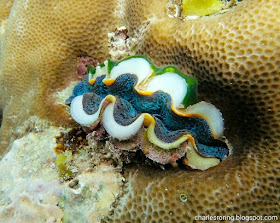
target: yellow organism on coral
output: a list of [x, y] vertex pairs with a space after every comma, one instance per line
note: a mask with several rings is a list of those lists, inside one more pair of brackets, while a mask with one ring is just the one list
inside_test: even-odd
[[217, 0], [183, 0], [182, 3], [182, 5], [183, 13], [187, 16], [191, 15], [204, 16], [213, 14], [219, 11], [223, 8], [224, 2], [225, 1]]

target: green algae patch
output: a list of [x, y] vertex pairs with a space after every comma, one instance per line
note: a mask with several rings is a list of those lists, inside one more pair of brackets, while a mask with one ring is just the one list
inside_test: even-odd
[[220, 0], [183, 0], [182, 5], [183, 13], [187, 16], [191, 15], [204, 16], [213, 14], [219, 11], [223, 8], [224, 2]]
[[59, 174], [60, 177], [64, 179], [68, 179], [72, 177], [73, 173], [70, 167], [69, 166], [70, 162], [73, 160], [72, 153], [68, 151], [64, 151], [66, 152], [59, 154], [55, 162], [58, 168]]

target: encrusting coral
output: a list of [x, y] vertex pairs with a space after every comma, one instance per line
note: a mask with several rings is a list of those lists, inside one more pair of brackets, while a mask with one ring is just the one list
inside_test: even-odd
[[[114, 58], [114, 51], [110, 49], [112, 45], [109, 41], [108, 33], [113, 33], [120, 27], [126, 26], [126, 40], [121, 42], [128, 45], [116, 47], [127, 51], [126, 55], [145, 55], [157, 66], [172, 64], [178, 66], [184, 73], [195, 76], [198, 80], [199, 97], [212, 103], [223, 113], [226, 124], [225, 134], [233, 147], [233, 154], [219, 165], [204, 172], [175, 169], [165, 171], [143, 166], [137, 167], [133, 166], [124, 168], [126, 181], [123, 195], [117, 199], [112, 213], [106, 220], [113, 222], [190, 222], [197, 215], [279, 215], [279, 186], [280, 110], [280, 80], [279, 76], [280, 64], [280, 2], [276, 0], [244, 0], [235, 6], [217, 14], [194, 19], [186, 16], [168, 16], [168, 1], [129, 0], [91, 1], [18, 1], [1, 1], [0, 6], [1, 31], [0, 66], [0, 109], [4, 112], [1, 128], [1, 153], [8, 152], [10, 140], [23, 135], [24, 131], [16, 131], [31, 116], [37, 116], [38, 120], [45, 121], [49, 124], [75, 126], [65, 106], [58, 103], [57, 95], [75, 79], [77, 57], [81, 55], [91, 56], [102, 64], [106, 58]], [[180, 197], [181, 193], [187, 195], [187, 201], [183, 203]]]

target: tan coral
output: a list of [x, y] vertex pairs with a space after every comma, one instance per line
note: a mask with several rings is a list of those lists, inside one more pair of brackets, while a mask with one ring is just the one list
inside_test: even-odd
[[[168, 1], [131, 0], [127, 1], [98, 1], [50, 1], [44, 3], [30, 0], [25, 8], [22, 1], [15, 1], [6, 26], [5, 32], [1, 38], [0, 84], [4, 84], [6, 90], [0, 89], [1, 96], [0, 105], [4, 112], [0, 139], [7, 139], [19, 124], [30, 115], [35, 115], [53, 122], [58, 125], [65, 124], [73, 124], [62, 106], [55, 105], [52, 95], [66, 87], [75, 77], [76, 57], [80, 54], [86, 54], [95, 58], [102, 62], [109, 54], [108, 33], [114, 32], [118, 27], [125, 26], [128, 30], [128, 38], [138, 38], [136, 49], [129, 49], [133, 52], [147, 55], [156, 65], [175, 64], [187, 73], [195, 75], [198, 79], [200, 97], [215, 104], [223, 113], [226, 123], [226, 135], [233, 146], [233, 155], [216, 167], [204, 172], [175, 169], [165, 171], [142, 167], [126, 168], [126, 191], [116, 204], [114, 211], [108, 219], [113, 222], [150, 222], [188, 222], [193, 220], [195, 215], [279, 215], [279, 181], [280, 115], [280, 79], [279, 75], [280, 65], [280, 2], [276, 0], [246, 0], [222, 14], [193, 19], [168, 16]], [[179, 198], [182, 193], [187, 195], [189, 201], [181, 202]]]
[[[16, 127], [20, 125], [30, 116], [36, 115], [41, 119], [46, 119], [58, 125], [67, 125], [75, 123], [69, 118], [69, 114], [65, 111], [65, 107], [55, 103], [54, 95], [60, 90], [65, 88], [71, 80], [76, 79], [75, 75], [77, 58], [80, 55], [89, 55], [101, 61], [105, 60], [109, 55], [107, 34], [117, 26], [110, 21], [116, 21], [115, 15], [112, 11], [117, 7], [117, 0], [103, 1], [80, 1], [36, 1], [15, 1], [9, 15], [6, 25], [4, 33], [1, 38], [1, 43], [0, 78], [1, 90], [0, 106], [4, 111], [1, 131], [2, 151], [7, 147], [8, 140], [14, 133]], [[5, 1], [1, 1], [0, 8], [7, 9], [0, 12], [0, 17], [4, 22], [8, 15], [7, 12], [8, 8]]]
[[[226, 134], [234, 149], [234, 154], [217, 167], [204, 172], [191, 172], [184, 170], [157, 171], [144, 167], [127, 169], [126, 173], [128, 178], [127, 191], [117, 204], [114, 214], [109, 218], [114, 222], [124, 222], [128, 219], [134, 219], [135, 222], [190, 222], [194, 220], [196, 215], [278, 215], [280, 202], [279, 197], [280, 190], [278, 186], [280, 178], [276, 169], [280, 167], [279, 157], [280, 139], [279, 127], [280, 123], [280, 80], [279, 76], [280, 64], [280, 18], [279, 1], [253, 1], [247, 0], [223, 14], [191, 20], [164, 19], [151, 23], [139, 48], [138, 52], [147, 55], [160, 65], [165, 64], [176, 64], [182, 69], [196, 76], [198, 80], [200, 97], [205, 100], [209, 100], [220, 108], [225, 116], [226, 124]], [[188, 200], [185, 204], [179, 200], [182, 193], [187, 194]], [[143, 3], [143, 8], [149, 7], [148, 3]], [[138, 25], [146, 23], [140, 20]]]

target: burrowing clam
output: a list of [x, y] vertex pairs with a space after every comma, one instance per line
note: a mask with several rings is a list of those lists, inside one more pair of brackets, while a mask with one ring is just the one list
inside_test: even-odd
[[74, 87], [72, 96], [67, 99], [66, 103], [70, 104], [72, 118], [78, 123], [87, 128], [93, 130], [98, 126], [102, 126], [110, 137], [117, 140], [119, 144], [124, 144], [133, 137], [138, 139], [137, 145], [148, 158], [160, 164], [174, 163], [184, 157], [185, 164], [195, 169], [204, 170], [217, 165], [222, 160], [229, 155], [229, 149], [226, 143], [221, 140], [224, 128], [224, 122], [221, 112], [213, 105], [207, 102], [197, 100], [197, 82], [193, 77], [185, 75], [175, 67], [169, 66], [159, 68], [152, 64], [147, 58], [140, 56], [134, 56], [118, 62], [108, 60], [94, 68], [89, 66], [88, 73], [81, 82]]

